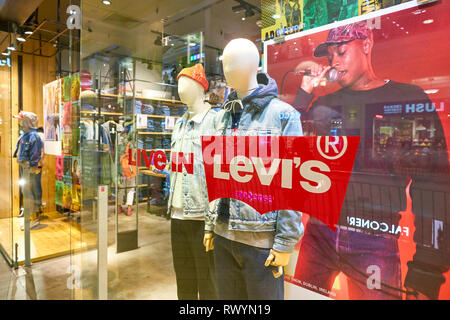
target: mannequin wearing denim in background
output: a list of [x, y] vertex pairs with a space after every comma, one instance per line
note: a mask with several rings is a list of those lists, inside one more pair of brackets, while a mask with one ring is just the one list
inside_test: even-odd
[[[218, 207], [208, 213], [206, 218], [204, 244], [207, 251], [214, 250], [219, 299], [232, 299], [247, 300], [284, 299], [284, 286], [283, 267], [287, 265], [292, 251], [303, 233], [302, 214], [291, 210], [278, 210], [262, 215], [246, 204], [236, 199], [223, 198], [218, 201]], [[236, 134], [242, 136], [251, 135], [302, 136], [302, 129], [299, 113], [291, 106], [277, 99], [278, 89], [275, 81], [266, 74], [257, 72], [260, 59], [258, 50], [254, 43], [246, 39], [233, 39], [225, 48], [223, 54], [223, 69], [228, 85], [235, 89], [230, 95], [222, 110], [218, 112], [216, 119], [217, 134], [224, 135]], [[288, 115], [285, 120], [281, 115]]]
[[172, 163], [178, 159], [178, 153], [182, 153], [189, 160], [189, 154], [193, 154], [193, 174], [188, 172], [186, 167], [182, 166], [182, 172], [172, 167], [170, 177], [170, 193], [168, 205], [168, 214], [171, 218], [171, 236], [173, 260], [177, 283], [177, 294], [179, 300], [210, 300], [217, 299], [217, 292], [214, 271], [214, 259], [212, 253], [205, 252], [202, 243], [204, 228], [205, 213], [208, 211], [209, 205], [202, 155], [201, 142], [201, 136], [214, 133], [212, 129], [213, 121], [216, 113], [205, 100], [204, 94], [209, 85], [203, 68], [200, 63], [193, 67], [183, 69], [178, 76], [178, 91], [181, 101], [188, 106], [188, 110], [176, 123], [172, 133], [171, 150]]
[[[35, 180], [34, 181], [35, 185], [34, 190], [35, 205], [37, 206], [38, 210], [38, 215], [40, 216], [43, 212], [43, 208], [45, 204], [42, 201], [42, 185], [41, 180], [45, 154], [44, 153], [44, 148], [42, 148], [41, 151], [41, 157], [38, 164], [38, 169], [36, 172]], [[43, 127], [38, 127], [37, 132], [40, 137], [42, 142], [45, 140]]]
[[30, 229], [31, 229], [39, 225], [39, 220], [37, 214], [38, 208], [35, 194], [38, 195], [35, 184], [36, 176], [40, 171], [38, 167], [42, 154], [43, 142], [37, 132], [38, 117], [35, 113], [22, 111], [13, 117], [19, 120], [19, 126], [22, 127], [24, 133], [19, 137], [15, 148], [14, 157], [18, 158], [21, 182], [23, 186], [23, 195], [24, 217], [25, 221], [21, 223], [21, 231], [27, 226], [27, 221], [31, 219]]

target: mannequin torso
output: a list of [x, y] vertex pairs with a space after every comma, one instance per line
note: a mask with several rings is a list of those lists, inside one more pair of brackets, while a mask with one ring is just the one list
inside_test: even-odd
[[[258, 69], [260, 58], [258, 50], [254, 43], [246, 39], [235, 39], [228, 43], [223, 52], [223, 69], [227, 84], [236, 90], [237, 98], [248, 102], [257, 103], [257, 99], [252, 100], [254, 95], [262, 101], [265, 93], [269, 98], [277, 95], [276, 83], [265, 76], [267, 83], [258, 84]], [[211, 230], [210, 224], [205, 226], [206, 231], [213, 231], [222, 237], [235, 242], [240, 242], [252, 247], [267, 249], [267, 257], [265, 265], [278, 267], [277, 272], [273, 271], [273, 276], [278, 279], [283, 273], [282, 267], [289, 263], [290, 252], [283, 252], [276, 249], [291, 251], [291, 248], [281, 246], [275, 238], [279, 237], [278, 231], [267, 230], [261, 233], [261, 229], [255, 231], [242, 225], [239, 230], [236, 226], [237, 221], [244, 221], [254, 214], [249, 208], [249, 216], [244, 216], [248, 208], [241, 206], [231, 214], [232, 203], [236, 199], [220, 199], [222, 200], [216, 213], [221, 212], [215, 223], [215, 228]], [[239, 109], [238, 104], [228, 101], [230, 109], [226, 104], [221, 112], [222, 119], [232, 118], [231, 128], [227, 127], [230, 121], [223, 121], [227, 129], [238, 130], [242, 127], [243, 136], [247, 130], [253, 127], [264, 129], [262, 126], [278, 128], [281, 135], [301, 135], [302, 131], [299, 117], [298, 124], [288, 128], [279, 122], [273, 122], [272, 119], [276, 119], [278, 114], [285, 111], [296, 115], [295, 110], [290, 106], [278, 100], [269, 100], [268, 104], [260, 107], [259, 120], [255, 122], [246, 110]], [[280, 225], [284, 223], [290, 227], [300, 222], [301, 214], [289, 213], [289, 218], [276, 220]], [[206, 232], [204, 238], [204, 245], [208, 251], [213, 249], [212, 233]], [[301, 232], [300, 228], [293, 228], [297, 233]], [[234, 228], [229, 226], [231, 220], [234, 224]], [[241, 104], [241, 109], [245, 107]], [[265, 118], [268, 114], [272, 115]], [[207, 221], [212, 220], [208, 217]], [[258, 92], [254, 93], [257, 88]], [[275, 101], [272, 105], [271, 101]]]
[[[186, 115], [185, 122], [180, 128], [181, 132], [179, 140], [181, 148], [186, 143], [192, 143], [192, 140], [184, 139], [185, 135], [187, 122], [192, 120], [193, 121], [200, 122], [205, 114], [210, 110], [210, 104], [204, 101], [204, 89], [197, 81], [185, 76], [180, 76], [178, 84], [178, 90], [181, 101], [189, 107]], [[171, 212], [172, 218], [181, 219], [185, 219], [183, 212], [184, 205], [182, 196], [183, 174], [176, 174], [174, 185], [174, 192], [172, 198], [171, 205], [173, 209]], [[190, 219], [193, 220], [203, 220], [204, 216]], [[179, 150], [172, 150], [176, 152], [181, 152], [181, 149]], [[186, 146], [188, 149], [193, 146]]]

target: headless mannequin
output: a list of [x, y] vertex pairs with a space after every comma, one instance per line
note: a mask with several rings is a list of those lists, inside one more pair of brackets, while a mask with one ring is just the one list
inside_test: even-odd
[[196, 81], [186, 76], [181, 76], [178, 83], [178, 91], [181, 101], [188, 106], [189, 119], [196, 115], [204, 113], [211, 106], [206, 102], [204, 102], [204, 88]]
[[[198, 212], [194, 215], [185, 214], [189, 207], [189, 197], [192, 199], [199, 195], [193, 189], [200, 186], [204, 188], [205, 182], [194, 179], [189, 175], [174, 173], [171, 183], [174, 189], [170, 203], [171, 223], [172, 251], [177, 284], [177, 291], [179, 300], [217, 299], [214, 271], [214, 260], [212, 254], [204, 252], [200, 242], [203, 236], [205, 213], [209, 208], [202, 207], [203, 212]], [[204, 102], [204, 89], [203, 85], [187, 76], [178, 77], [178, 90], [181, 101], [188, 106], [187, 115], [183, 116], [183, 122], [175, 127], [176, 137], [172, 152], [180, 152], [184, 150], [191, 150], [198, 157], [202, 153], [194, 145], [200, 133], [210, 125], [213, 114], [208, 103]], [[190, 194], [183, 195], [183, 184], [189, 184]], [[202, 174], [197, 171], [197, 175]]]
[[[222, 62], [225, 77], [229, 86], [236, 90], [238, 98], [242, 99], [248, 96], [258, 88], [257, 76], [260, 57], [258, 50], [254, 43], [246, 39], [239, 38], [229, 42], [224, 49]], [[278, 267], [278, 272], [273, 271], [274, 277], [277, 278], [283, 274], [283, 267], [289, 263], [290, 253], [281, 252], [271, 249], [268, 257], [265, 263], [266, 267], [270, 265]], [[214, 249], [212, 232], [206, 232], [203, 243], [207, 252]]]
[[[211, 107], [208, 103], [204, 101], [204, 88], [196, 81], [186, 76], [181, 76], [178, 81], [178, 92], [181, 100], [184, 104], [188, 106], [188, 118], [191, 119], [196, 115], [200, 115], [207, 111]], [[181, 190], [183, 175], [179, 174], [176, 178], [175, 185], [173, 206], [177, 208], [182, 208], [181, 194]]]

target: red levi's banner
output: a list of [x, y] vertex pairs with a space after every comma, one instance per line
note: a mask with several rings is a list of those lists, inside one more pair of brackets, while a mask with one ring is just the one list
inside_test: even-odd
[[202, 147], [209, 201], [221, 198], [233, 198], [241, 201], [252, 207], [261, 214], [277, 210], [293, 210], [306, 213], [317, 218], [334, 230], [338, 221], [356, 154], [360, 137], [326, 136], [292, 137], [288, 136], [202, 136]]

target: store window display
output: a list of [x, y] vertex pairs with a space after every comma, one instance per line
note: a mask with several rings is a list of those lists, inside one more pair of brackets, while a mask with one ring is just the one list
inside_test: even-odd
[[[197, 64], [192, 67], [183, 69], [178, 75], [178, 91], [181, 101], [188, 106], [188, 110], [176, 123], [172, 132], [171, 149], [171, 155], [170, 194], [168, 202], [168, 214], [171, 218], [171, 236], [173, 261], [177, 284], [177, 295], [180, 300], [217, 299], [217, 294], [215, 277], [214, 259], [211, 252], [205, 252], [202, 243], [205, 215], [209, 208], [209, 203], [202, 157], [201, 136], [213, 133], [214, 119], [216, 113], [205, 100], [205, 93], [209, 86], [202, 64]], [[183, 165], [185, 160], [190, 162], [187, 166]], [[190, 173], [188, 169], [190, 164], [193, 169]]]
[[[205, 226], [204, 244], [207, 251], [214, 250], [219, 299], [284, 299], [284, 286], [283, 267], [288, 264], [291, 252], [303, 233], [302, 214], [294, 211], [282, 210], [261, 214], [246, 204], [236, 199], [223, 198], [215, 202], [216, 206], [208, 213]], [[251, 135], [302, 136], [302, 128], [299, 115], [292, 106], [278, 99], [278, 89], [275, 81], [267, 73], [258, 73], [260, 58], [257, 47], [250, 40], [239, 38], [229, 42], [223, 50], [223, 70], [227, 82], [234, 90], [216, 117], [217, 135]]]
[[[381, 78], [376, 75], [372, 65], [373, 32], [364, 21], [331, 29], [325, 42], [316, 47], [314, 57], [328, 57], [329, 66], [314, 64], [309, 66], [308, 75], [304, 75], [293, 105], [304, 115], [301, 119], [311, 122], [315, 135], [362, 136], [336, 233], [313, 218], [308, 223], [302, 243], [301, 263], [297, 266], [296, 276], [308, 282], [330, 290], [336, 276], [341, 270], [349, 277], [350, 299], [401, 299], [403, 293], [398, 242], [399, 233], [394, 234], [375, 230], [356, 232], [343, 227], [352, 219], [367, 219], [398, 225], [401, 217], [399, 211], [406, 209], [407, 195], [405, 190], [412, 179], [409, 192], [412, 200], [412, 209], [415, 215], [416, 232], [414, 238], [418, 246], [414, 257], [409, 263], [405, 283], [407, 298], [419, 297], [437, 299], [441, 284], [445, 281], [443, 274], [449, 267], [445, 251], [448, 246], [443, 239], [438, 243], [432, 244], [433, 225], [427, 222], [428, 217], [437, 217], [441, 209], [433, 203], [433, 197], [423, 198], [424, 190], [436, 190], [437, 186], [448, 191], [448, 162], [443, 129], [434, 105], [421, 87], [414, 85]], [[315, 98], [314, 92], [326, 74], [332, 68], [338, 72], [337, 82], [341, 88], [335, 92]], [[380, 288], [374, 289], [366, 285], [368, 275], [365, 270], [374, 265], [378, 266], [381, 274]], [[426, 117], [410, 111], [414, 105], [427, 109]], [[406, 105], [406, 114], [401, 115], [393, 109]], [[426, 141], [430, 142], [428, 150], [417, 148]], [[416, 134], [412, 132], [412, 126], [424, 128]], [[408, 140], [408, 136], [415, 136], [413, 141]], [[447, 226], [440, 231], [444, 234]], [[302, 70], [303, 63], [297, 67]]]

